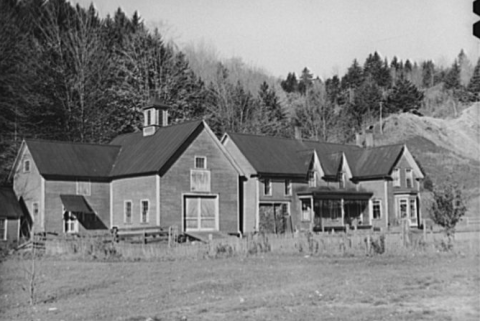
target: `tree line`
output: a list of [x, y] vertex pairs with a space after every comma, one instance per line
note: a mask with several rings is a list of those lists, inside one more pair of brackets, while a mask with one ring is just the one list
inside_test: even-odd
[[86, 8], [61, 0], [2, 0], [0, 4], [0, 113], [0, 181], [7, 176], [22, 138], [49, 139], [79, 142], [106, 143], [119, 134], [137, 131], [141, 128], [141, 109], [152, 96], [157, 96], [170, 106], [171, 124], [203, 117], [218, 136], [226, 131], [292, 137], [295, 125], [302, 127], [302, 137], [341, 142], [351, 141], [354, 133], [369, 123], [389, 114], [429, 108], [449, 98], [461, 103], [480, 100], [480, 64], [473, 69], [463, 51], [450, 69], [440, 68], [430, 61], [418, 65], [407, 60], [403, 62], [394, 57], [391, 62], [381, 58], [378, 53], [371, 54], [362, 66], [355, 59], [343, 77], [337, 75], [322, 81], [305, 68], [297, 79], [295, 73], [289, 73], [284, 80], [275, 81], [260, 70], [253, 70], [237, 59], [222, 62], [218, 58], [210, 59], [194, 48], [187, 48], [183, 51], [166, 42], [158, 30], [149, 30], [137, 12], [129, 17], [120, 9], [102, 19], [92, 5]]

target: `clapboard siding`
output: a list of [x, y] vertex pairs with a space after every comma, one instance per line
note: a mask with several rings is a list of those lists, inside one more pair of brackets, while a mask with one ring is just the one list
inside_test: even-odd
[[[219, 227], [221, 231], [232, 233], [238, 232], [238, 173], [226, 156], [222, 151], [211, 135], [204, 129], [193, 141], [176, 161], [162, 177], [160, 185], [161, 185], [160, 203], [161, 209], [161, 226], [170, 226], [175, 225], [182, 228], [183, 208], [183, 197], [185, 194], [192, 195], [218, 195], [219, 207]], [[190, 178], [190, 172], [194, 167], [194, 162], [195, 156], [203, 156], [207, 158], [207, 169], [211, 174], [211, 191], [202, 193], [191, 191]]]

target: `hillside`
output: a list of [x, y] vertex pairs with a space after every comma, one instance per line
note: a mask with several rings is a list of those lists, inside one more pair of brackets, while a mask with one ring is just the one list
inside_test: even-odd
[[419, 160], [427, 175], [437, 184], [449, 177], [463, 186], [468, 202], [469, 215], [478, 215], [480, 202], [480, 104], [477, 103], [462, 111], [458, 118], [450, 119], [441, 119], [407, 113], [389, 116], [383, 123], [383, 135], [377, 134], [379, 130], [378, 125], [375, 131], [375, 141], [377, 145], [406, 142], [415, 157]]

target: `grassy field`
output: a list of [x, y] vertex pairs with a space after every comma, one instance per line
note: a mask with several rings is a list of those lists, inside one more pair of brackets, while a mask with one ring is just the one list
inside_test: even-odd
[[31, 262], [17, 256], [9, 257], [0, 264], [0, 320], [131, 320], [246, 320], [480, 320], [480, 258], [478, 253], [457, 253], [432, 253], [418, 254], [337, 257], [311, 256], [304, 253], [271, 253], [220, 259], [190, 259], [155, 261], [109, 262], [69, 259], [62, 257], [45, 257], [36, 261], [37, 281], [37, 305], [29, 306], [27, 292], [21, 289], [28, 283], [25, 279], [25, 269]]

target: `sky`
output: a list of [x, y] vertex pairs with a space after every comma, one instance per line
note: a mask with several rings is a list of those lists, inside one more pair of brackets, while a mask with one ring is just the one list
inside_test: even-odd
[[[285, 78], [290, 71], [298, 75], [305, 66], [315, 75], [324, 78], [343, 74], [355, 58], [362, 64], [368, 55], [376, 51], [390, 61], [395, 55], [400, 59], [420, 62], [428, 59], [445, 66], [451, 65], [462, 48], [474, 65], [479, 55], [480, 41], [472, 36], [472, 24], [478, 20], [472, 10], [472, 0], [134, 0], [93, 0], [94, 4], [102, 17], [113, 13], [120, 6], [130, 17], [136, 9], [147, 26], [157, 26], [162, 34], [181, 48], [186, 45], [203, 43], [214, 48], [222, 59], [239, 57], [247, 64], [264, 70], [272, 76]], [[88, 6], [92, 0], [77, 0], [83, 6]]]

